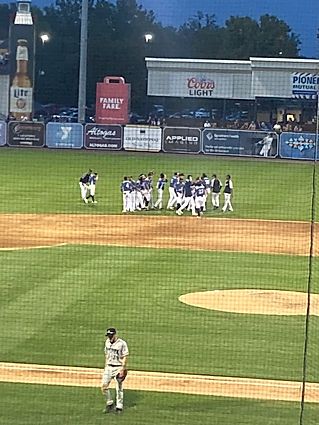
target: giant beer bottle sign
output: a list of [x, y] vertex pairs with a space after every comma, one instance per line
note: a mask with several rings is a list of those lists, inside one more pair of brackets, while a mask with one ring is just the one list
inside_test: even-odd
[[28, 45], [28, 41], [24, 39], [20, 39], [17, 41], [16, 54], [16, 72], [12, 81], [10, 92], [10, 113], [15, 116], [16, 119], [21, 120], [27, 120], [31, 118], [33, 93], [32, 84], [28, 74], [28, 64], [29, 60]]

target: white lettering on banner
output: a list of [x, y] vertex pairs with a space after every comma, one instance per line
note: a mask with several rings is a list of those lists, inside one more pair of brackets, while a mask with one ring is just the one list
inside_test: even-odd
[[98, 136], [104, 138], [102, 139], [106, 139], [109, 137], [116, 136], [116, 131], [114, 130], [103, 130], [95, 126], [91, 129], [87, 131], [87, 135], [94, 136]]
[[10, 111], [13, 112], [19, 113], [23, 112], [28, 113], [32, 112], [32, 97], [33, 89], [31, 88], [23, 88], [15, 86], [12, 86], [10, 90]]
[[189, 141], [196, 142], [200, 139], [196, 136], [185, 136], [176, 135], [171, 136], [167, 136], [165, 140], [172, 143], [176, 141], [176, 142], [181, 141]]
[[68, 139], [69, 136], [72, 130], [72, 127], [61, 127], [62, 134], [61, 139], [62, 140]]
[[104, 97], [100, 97], [99, 102], [101, 105], [102, 103], [102, 109], [105, 109], [120, 110], [124, 100], [123, 98], [116, 98]]

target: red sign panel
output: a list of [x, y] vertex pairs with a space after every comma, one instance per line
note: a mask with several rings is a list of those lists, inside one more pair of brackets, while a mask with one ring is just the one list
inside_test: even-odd
[[105, 77], [103, 83], [97, 83], [96, 94], [96, 115], [95, 119], [97, 124], [126, 124], [129, 122], [130, 104], [130, 84], [126, 84], [123, 77]]

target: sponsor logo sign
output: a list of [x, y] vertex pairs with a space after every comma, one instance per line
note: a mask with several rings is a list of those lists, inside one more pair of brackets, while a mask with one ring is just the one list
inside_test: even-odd
[[233, 130], [211, 129], [204, 129], [202, 136], [202, 149], [204, 154], [236, 155], [237, 156], [276, 157], [278, 153], [278, 136], [273, 132], [270, 139], [266, 139], [269, 133], [258, 131], [243, 131]]
[[8, 125], [8, 145], [16, 147], [43, 147], [45, 143], [44, 139], [45, 129], [43, 123], [24, 122], [18, 121], [11, 121]]
[[165, 127], [163, 131], [163, 152], [189, 153], [199, 153], [201, 149], [200, 144], [201, 137], [201, 133], [200, 129], [196, 128], [167, 127]]
[[85, 125], [85, 131], [84, 146], [89, 149], [96, 149], [119, 150], [122, 148], [122, 127], [119, 125], [106, 125], [90, 124]]
[[209, 79], [205, 77], [200, 77], [192, 76], [194, 77], [187, 78], [187, 84], [188, 92], [189, 96], [194, 97], [212, 97], [215, 87], [215, 81], [211, 79]]
[[126, 150], [141, 151], [158, 152], [161, 150], [161, 146], [162, 132], [161, 128], [156, 127], [138, 126], [125, 126], [124, 129], [123, 144], [123, 148]]
[[6, 122], [2, 121], [0, 121], [0, 146], [2, 146], [6, 144]]
[[78, 123], [61, 123], [49, 122], [46, 127], [46, 146], [50, 148], [77, 148], [79, 149], [83, 147], [83, 128], [82, 124]]
[[304, 73], [296, 72], [291, 75], [292, 97], [296, 98], [315, 99], [318, 93], [319, 87], [319, 74]]
[[319, 143], [318, 138], [316, 141], [316, 135], [312, 133], [300, 133], [287, 132], [280, 134], [280, 146], [279, 151], [280, 157], [289, 159], [293, 159], [314, 160], [315, 158], [316, 146], [316, 142]]

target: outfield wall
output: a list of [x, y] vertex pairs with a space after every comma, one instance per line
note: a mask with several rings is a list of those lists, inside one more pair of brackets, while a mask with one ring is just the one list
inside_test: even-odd
[[[261, 158], [261, 157], [291, 159], [314, 160], [318, 139], [314, 133], [297, 133], [289, 132], [278, 135], [273, 133], [273, 139], [267, 150], [265, 147], [265, 139], [267, 132], [261, 131], [253, 131], [206, 128], [202, 129], [187, 127], [162, 127], [129, 125], [125, 126], [117, 125], [108, 125], [69, 123], [58, 123], [50, 122], [46, 125], [41, 123], [14, 121], [7, 123], [0, 120], [0, 146], [41, 148], [84, 149], [90, 149], [108, 151], [133, 151], [215, 155], [238, 156]], [[317, 159], [319, 159], [319, 150], [317, 150]]]

